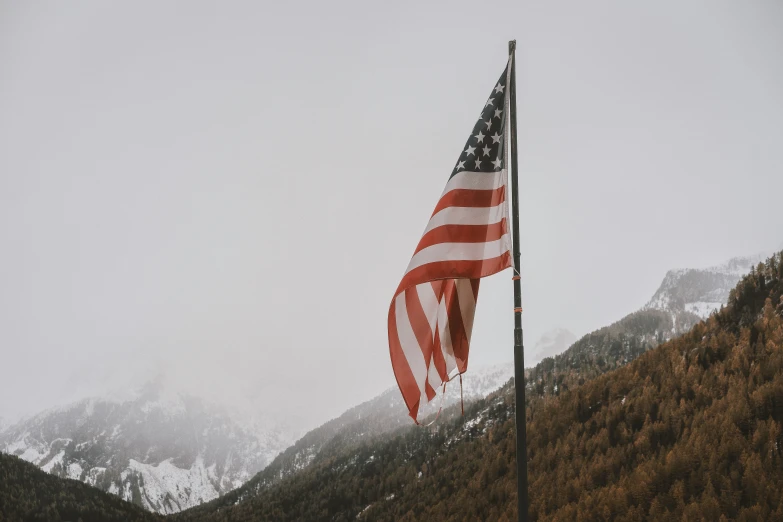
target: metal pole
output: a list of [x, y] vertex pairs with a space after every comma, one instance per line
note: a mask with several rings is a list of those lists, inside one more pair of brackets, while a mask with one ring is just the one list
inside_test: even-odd
[[512, 39], [509, 43], [509, 52], [512, 56], [509, 88], [510, 96], [510, 142], [512, 199], [513, 253], [515, 274], [513, 279], [514, 291], [514, 350], [515, 386], [516, 453], [518, 484], [518, 522], [528, 522], [528, 488], [527, 465], [526, 432], [526, 415], [524, 359], [520, 270], [519, 211], [517, 141], [516, 108], [515, 53], [516, 41]]

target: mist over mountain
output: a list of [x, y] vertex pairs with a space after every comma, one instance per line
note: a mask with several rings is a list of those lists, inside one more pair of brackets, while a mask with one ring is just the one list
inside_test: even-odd
[[[348, 451], [399, 430], [410, 428], [413, 424], [399, 390], [395, 387], [387, 390], [378, 396], [348, 410], [340, 416], [312, 430], [283, 452], [266, 468], [241, 487], [211, 502], [203, 509], [214, 509], [235, 504], [257, 496], [281, 481], [330, 458], [337, 451]], [[441, 412], [460, 405], [462, 398], [467, 409], [474, 401], [482, 399], [509, 381], [513, 376], [513, 362], [498, 365], [473, 368], [463, 376], [463, 386], [461, 395], [459, 381], [449, 383], [446, 395], [421, 406], [425, 416], [436, 417]]]
[[[349, 452], [411, 426], [400, 392], [395, 386], [299, 437], [302, 430], [265, 416], [247, 400], [221, 405], [177, 389], [176, 383], [160, 375], [135, 392], [123, 391], [54, 408], [0, 430], [0, 449], [33, 464], [55, 476], [79, 480], [153, 512], [167, 514], [203, 505], [208, 509], [242, 503], [264, 494], [286, 479], [319, 465], [342, 452]], [[736, 258], [712, 268], [670, 270], [647, 305], [613, 324], [577, 339], [566, 329], [558, 328], [546, 333], [534, 344], [535, 357], [554, 352], [526, 372], [529, 401], [563, 394], [599, 376], [632, 362], [645, 352], [690, 330], [695, 324], [728, 301], [733, 285], [756, 264], [760, 256]], [[513, 378], [513, 361], [489, 367], [470, 367], [462, 381], [448, 383], [445, 394], [421, 408], [432, 419], [443, 407], [447, 410], [463, 400], [467, 406], [488, 396]]]
[[[783, 254], [777, 255], [742, 279], [721, 310], [682, 335], [638, 357], [628, 365], [550, 396], [528, 395], [528, 435], [531, 512], [534, 520], [597, 519], [610, 512], [615, 520], [719, 520], [776, 520], [783, 516], [781, 460], [783, 418], [778, 404], [783, 392]], [[510, 521], [516, 516], [516, 492], [513, 382], [484, 397], [469, 401], [463, 417], [457, 404], [446, 407], [439, 422], [427, 428], [404, 426], [395, 429], [393, 419], [405, 411], [393, 389], [307, 434], [245, 485], [213, 501], [172, 516], [174, 520], [206, 522], [280, 520], [358, 520], [399, 521], [468, 519]], [[86, 484], [46, 474], [15, 457], [0, 455], [0, 475], [5, 481], [0, 493], [0, 512], [11, 520], [81, 518], [87, 522], [107, 520], [160, 520], [154, 515]], [[474, 391], [492, 386], [505, 372], [503, 366], [476, 372]], [[642, 313], [672, 319], [669, 311], [642, 309]], [[151, 392], [146, 398], [162, 403], [161, 397]]]
[[532, 355], [529, 359], [526, 356], [526, 363], [535, 364], [548, 357], [552, 357], [564, 351], [574, 343], [577, 339], [576, 335], [564, 328], [555, 328], [543, 334], [535, 343], [531, 351]]
[[53, 475], [80, 480], [154, 512], [171, 513], [208, 501], [237, 487], [261, 470], [281, 451], [294, 442], [298, 432], [287, 427], [232, 413], [226, 408], [196, 397], [167, 389], [162, 379], [147, 383], [132, 399], [92, 398], [46, 411], [0, 431], [0, 449], [34, 464]]
[[[174, 513], [204, 504], [212, 507], [233, 505], [260, 495], [287, 478], [320, 464], [338, 453], [368, 444], [412, 425], [398, 389], [393, 387], [299, 437], [303, 430], [263, 415], [246, 400], [223, 406], [182, 391], [161, 375], [133, 393], [125, 390], [43, 412], [0, 430], [0, 449], [25, 460], [58, 477], [77, 479], [156, 513]], [[714, 268], [670, 270], [646, 306], [611, 325], [576, 340], [570, 331], [560, 328], [547, 332], [533, 347], [534, 354], [555, 353], [526, 371], [528, 400], [558, 396], [612, 370], [628, 364], [647, 351], [690, 330], [692, 326], [728, 301], [733, 284], [756, 264], [757, 257], [736, 258]], [[433, 418], [443, 408], [448, 409], [463, 400], [467, 406], [491, 394], [513, 377], [513, 361], [489, 367], [471, 367], [463, 377], [461, 395], [459, 381], [448, 383], [445, 395], [423, 406], [423, 413]]]

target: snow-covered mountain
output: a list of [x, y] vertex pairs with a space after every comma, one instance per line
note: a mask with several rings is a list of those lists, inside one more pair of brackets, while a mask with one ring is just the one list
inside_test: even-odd
[[130, 400], [90, 399], [47, 411], [8, 427], [0, 433], [0, 450], [20, 457], [53, 474], [80, 480], [159, 513], [173, 513], [210, 500], [239, 486], [262, 469], [280, 452], [293, 443], [297, 435], [283, 427], [264, 427], [238, 420], [224, 409], [195, 397], [166, 391], [160, 383], [152, 382]]
[[544, 333], [534, 345], [532, 351], [531, 357], [526, 356], [526, 362], [533, 364], [538, 362], [548, 357], [552, 357], [563, 352], [573, 344], [578, 339], [575, 335], [567, 329], [561, 328], [555, 328]]
[[681, 269], [669, 270], [659, 288], [644, 308], [674, 312], [690, 312], [702, 318], [708, 317], [713, 310], [719, 309], [728, 302], [729, 293], [743, 276], [750, 272], [751, 268], [767, 258], [769, 254], [759, 254], [754, 256], [734, 258], [720, 265], [702, 269]]
[[[375, 397], [348, 410], [338, 417], [308, 432], [292, 446], [276, 457], [273, 462], [246, 484], [226, 496], [220, 502], [226, 504], [237, 503], [255, 495], [283, 479], [331, 456], [339, 450], [360, 445], [400, 428], [413, 426], [399, 389], [395, 386]], [[513, 361], [492, 366], [469, 367], [462, 380], [462, 396], [466, 403], [486, 396], [495, 391], [513, 377]], [[441, 406], [445, 408], [460, 402], [460, 387], [458, 378], [449, 383], [445, 394], [420, 407], [422, 418], [436, 414]]]

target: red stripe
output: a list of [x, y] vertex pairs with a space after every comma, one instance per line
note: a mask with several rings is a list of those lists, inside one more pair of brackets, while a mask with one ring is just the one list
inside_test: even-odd
[[457, 189], [448, 192], [440, 199], [432, 215], [436, 214], [442, 209], [450, 207], [493, 207], [505, 201], [505, 184], [493, 190]]
[[499, 240], [503, 234], [507, 233], [507, 223], [505, 217], [500, 222], [487, 225], [443, 225], [427, 232], [421, 239], [414, 253], [414, 254], [429, 246], [442, 243], [479, 243]]
[[415, 286], [405, 290], [405, 298], [408, 317], [413, 331], [423, 355], [426, 366], [429, 366], [433, 349], [433, 334], [426, 314], [423, 308]]
[[473, 292], [475, 302], [477, 303], [478, 293], [479, 289], [480, 279], [471, 279], [471, 284]]
[[463, 373], [466, 366], [469, 350], [469, 341], [464, 326], [456, 288], [456, 280], [446, 302], [451, 340], [454, 356], [456, 360], [459, 372]]
[[457, 279], [477, 279], [494, 274], [512, 266], [510, 252], [505, 252], [500, 256], [484, 260], [464, 261], [447, 261], [430, 263], [417, 267], [405, 274], [394, 295], [395, 297], [407, 288], [420, 284], [436, 280]]
[[[473, 313], [475, 318], [475, 310], [477, 306], [478, 295], [480, 283], [481, 279], [471, 279], [470, 282], [473, 295], [474, 304]], [[467, 341], [466, 344], [465, 356], [463, 362], [462, 367], [458, 366], [460, 373], [464, 373], [467, 371], [468, 355], [469, 345], [469, 341]], [[467, 332], [465, 332], [465, 333], [467, 337]]]
[[[433, 352], [433, 362], [440, 377], [443, 382], [446, 382], [448, 377], [445, 360], [443, 356], [439, 330], [436, 323], [434, 335]], [[439, 305], [442, 298], [444, 285], [445, 281], [437, 280], [430, 283], [435, 294], [437, 303]]]
[[433, 358], [433, 364], [435, 364], [436, 369], [442, 381], [446, 382], [448, 377], [446, 369], [446, 365], [442, 350], [438, 328], [437, 327], [434, 335]]
[[388, 316], [388, 329], [390, 353], [391, 360], [395, 377], [409, 411], [409, 415], [416, 421], [420, 402], [420, 391], [410, 368], [401, 347], [397, 330], [396, 323], [395, 301], [392, 300]]

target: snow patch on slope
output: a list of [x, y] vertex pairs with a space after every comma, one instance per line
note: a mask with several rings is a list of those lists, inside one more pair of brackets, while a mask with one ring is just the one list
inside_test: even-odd
[[54, 456], [50, 461], [41, 467], [42, 470], [47, 472], [47, 474], [51, 472], [53, 467], [57, 464], [61, 464], [64, 456], [64, 451], [61, 451]]
[[703, 318], [708, 317], [713, 311], [718, 310], [726, 303], [716, 302], [708, 302], [698, 301], [700, 302], [688, 303], [685, 304], [685, 310], [691, 313], [693, 313]]
[[[205, 467], [203, 459], [200, 455], [190, 469], [181, 469], [172, 463], [172, 459], [168, 459], [157, 465], [145, 464], [130, 458], [128, 470], [141, 477], [144, 485], [144, 493], [142, 497], [142, 505], [149, 510], [167, 514], [177, 512], [217, 498], [219, 493], [214, 485], [220, 480], [215, 472], [215, 466]], [[130, 493], [128, 488], [124, 494]]]
[[78, 463], [74, 462], [69, 464], [67, 470], [67, 476], [72, 479], [79, 480], [83, 471], [82, 466]]

